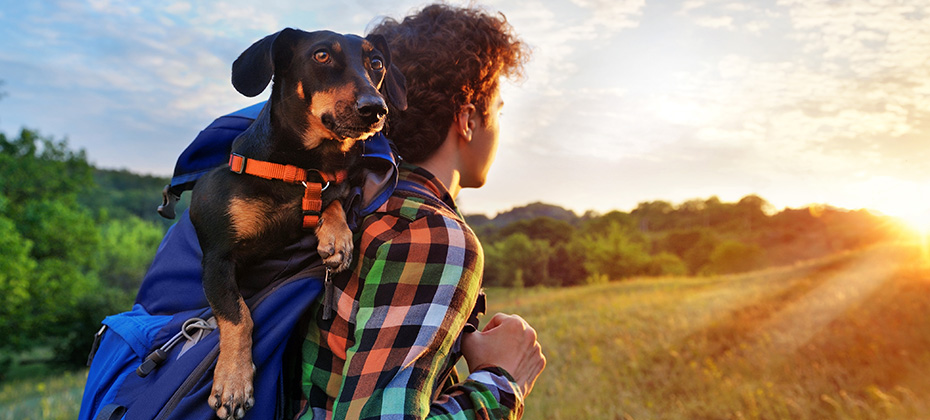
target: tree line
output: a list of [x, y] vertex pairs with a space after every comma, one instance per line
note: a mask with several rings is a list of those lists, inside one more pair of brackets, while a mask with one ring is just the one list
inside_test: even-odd
[[643, 202], [630, 212], [614, 211], [602, 215], [589, 212], [580, 217], [569, 211], [555, 206], [539, 203], [515, 209], [491, 219], [480, 215], [467, 217], [485, 247], [485, 284], [493, 286], [568, 286], [621, 280], [637, 276], [712, 275], [737, 273], [824, 256], [898, 238], [901, 233], [890, 218], [862, 210], [850, 211], [823, 205], [775, 211], [769, 203], [754, 194], [735, 202], [723, 202], [717, 197], [691, 200], [677, 205], [664, 201]]
[[[114, 171], [100, 171], [90, 166], [84, 152], [71, 150], [65, 141], [43, 136], [34, 130], [25, 129], [12, 138], [0, 132], [0, 337], [0, 379], [19, 352], [36, 348], [51, 348], [57, 361], [74, 364], [86, 361], [90, 340], [104, 316], [126, 310], [131, 306], [135, 293], [165, 231], [165, 224], [138, 216], [133, 207], [145, 205], [153, 215], [158, 188], [144, 200], [132, 194], [121, 196], [120, 189], [112, 189]], [[122, 176], [125, 180], [154, 182], [146, 177]]]

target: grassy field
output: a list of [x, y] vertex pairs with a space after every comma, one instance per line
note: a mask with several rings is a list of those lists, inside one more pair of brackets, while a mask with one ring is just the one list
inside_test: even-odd
[[[71, 372], [65, 372], [40, 379], [24, 379], [14, 380], [0, 384], [0, 420], [21, 420], [42, 419], [69, 420], [77, 418], [86, 376], [86, 370]], [[46, 376], [48, 372], [44, 372], [37, 375]]]
[[[645, 279], [568, 289], [489, 290], [490, 312], [520, 313], [537, 328], [549, 365], [529, 399], [524, 418], [535, 419], [930, 419], [930, 265], [918, 247], [886, 246], [789, 267], [727, 277]], [[0, 419], [68, 419], [76, 417], [85, 373], [75, 371], [51, 380], [17, 381], [0, 385]]]
[[520, 313], [537, 328], [549, 364], [528, 401], [525, 418], [536, 419], [930, 419], [930, 268], [918, 247], [888, 246], [784, 268], [729, 277], [648, 279], [564, 290], [490, 290], [490, 312]]

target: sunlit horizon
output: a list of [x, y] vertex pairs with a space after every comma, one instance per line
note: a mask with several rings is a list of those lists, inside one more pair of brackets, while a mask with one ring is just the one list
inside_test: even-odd
[[[867, 209], [908, 220], [918, 229], [926, 229], [930, 192], [930, 123], [930, 69], [926, 64], [930, 35], [930, 0], [886, 3], [867, 0], [646, 1], [490, 0], [480, 3], [505, 14], [519, 35], [534, 50], [523, 81], [503, 84], [502, 93], [507, 105], [501, 120], [501, 147], [485, 188], [462, 191], [458, 201], [463, 213], [493, 215], [535, 202], [551, 203], [578, 213], [633, 210], [639, 203], [660, 200], [674, 204], [716, 196], [725, 203], [756, 194], [778, 209], [825, 205], [851, 210]], [[12, 136], [25, 126], [85, 150], [90, 161], [97, 166], [168, 177], [182, 149], [213, 119], [264, 99], [241, 97], [229, 82], [230, 63], [252, 42], [284, 27], [361, 33], [381, 15], [398, 18], [427, 3], [419, 0], [284, 2], [261, 4], [232, 0], [219, 7], [193, 2], [147, 3], [63, 0], [52, 2], [12, 2], [0, 12], [0, 81], [0, 131]]]

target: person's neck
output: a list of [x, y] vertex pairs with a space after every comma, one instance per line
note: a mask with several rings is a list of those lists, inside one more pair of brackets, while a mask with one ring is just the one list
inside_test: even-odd
[[461, 181], [461, 174], [459, 168], [460, 161], [458, 152], [455, 141], [448, 139], [434, 152], [432, 156], [421, 162], [416, 164], [428, 171], [440, 181], [448, 190], [452, 198], [455, 199], [462, 188], [460, 183]]
[[456, 198], [461, 189], [460, 182], [460, 174], [457, 169], [440, 159], [427, 159], [426, 161], [418, 163], [417, 165], [428, 171], [440, 181], [448, 190], [452, 198]]

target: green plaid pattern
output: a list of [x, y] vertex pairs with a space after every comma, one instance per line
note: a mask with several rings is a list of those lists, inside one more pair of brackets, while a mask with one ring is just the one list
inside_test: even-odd
[[522, 415], [523, 402], [518, 387], [506, 372], [498, 368], [481, 369], [459, 383], [445, 380], [451, 373], [455, 379], [454, 364], [459, 359], [458, 338], [475, 304], [480, 286], [483, 260], [480, 243], [458, 212], [448, 191], [426, 170], [402, 163], [399, 177], [419, 184], [435, 195], [434, 199], [426, 199], [399, 190], [376, 212], [365, 219], [357, 237], [352, 269], [333, 278], [335, 310], [333, 319], [323, 321], [321, 300], [311, 308], [312, 317], [303, 347], [303, 390], [309, 406], [303, 419], [515, 419]]

